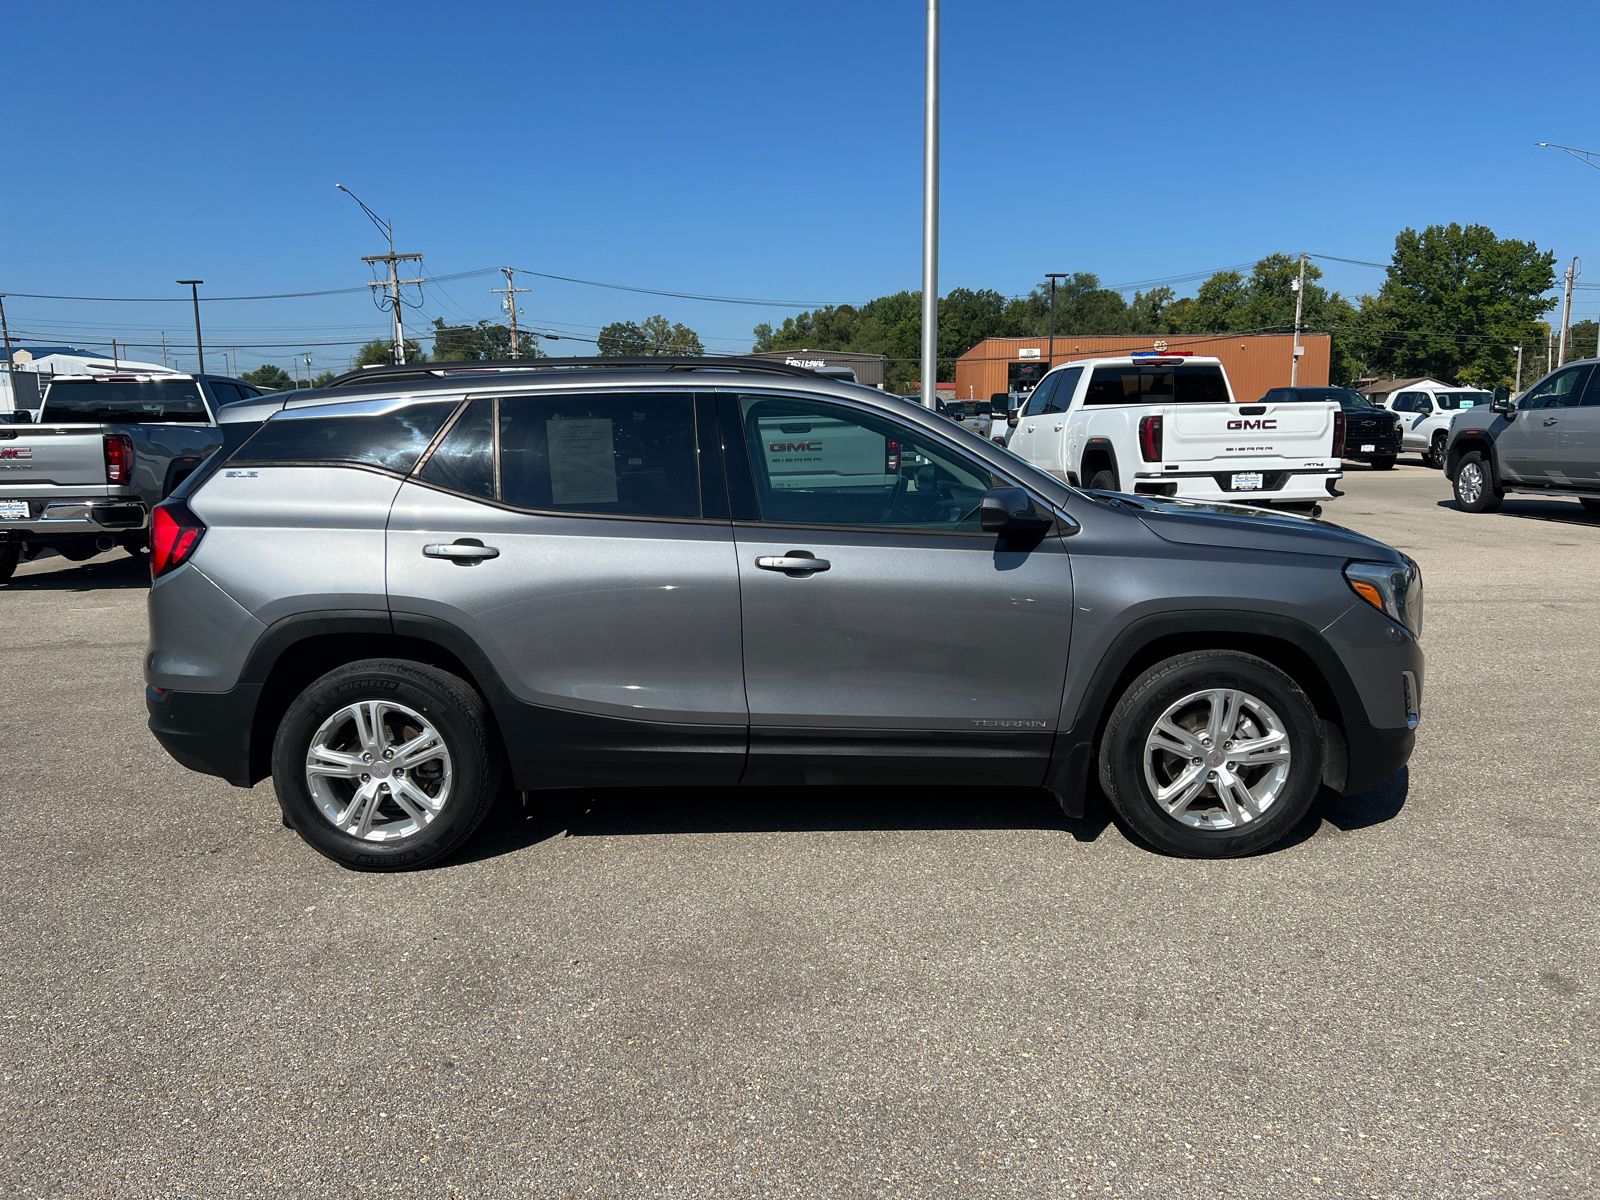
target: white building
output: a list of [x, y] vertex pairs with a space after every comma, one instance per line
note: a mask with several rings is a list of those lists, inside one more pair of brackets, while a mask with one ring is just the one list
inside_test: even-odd
[[36, 357], [26, 349], [14, 350], [12, 369], [20, 376], [33, 376], [37, 378], [18, 379], [14, 390], [10, 371], [0, 371], [0, 411], [12, 411], [18, 408], [36, 409], [49, 377], [59, 374], [130, 374], [172, 375], [179, 373], [163, 365], [122, 358], [114, 359], [86, 353], [58, 352]]

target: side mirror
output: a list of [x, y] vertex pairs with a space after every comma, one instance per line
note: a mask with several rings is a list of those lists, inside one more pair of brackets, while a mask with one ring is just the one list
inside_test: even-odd
[[1516, 410], [1516, 405], [1513, 398], [1509, 397], [1503, 398], [1496, 396], [1489, 406], [1491, 411], [1500, 414], [1510, 413]]
[[1007, 418], [1007, 425], [1011, 428], [1015, 428], [1019, 425], [1020, 417], [1016, 413]]
[[1011, 536], [1024, 535], [1039, 535], [1048, 531], [1054, 523], [1052, 517], [1036, 508], [1031, 497], [1022, 488], [1003, 487], [992, 489], [983, 496], [980, 507], [982, 528], [985, 532]]

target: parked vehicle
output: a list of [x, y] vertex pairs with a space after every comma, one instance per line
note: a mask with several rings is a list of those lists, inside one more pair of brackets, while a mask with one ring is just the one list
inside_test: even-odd
[[1310, 511], [1338, 496], [1345, 417], [1335, 402], [1238, 405], [1219, 359], [1176, 354], [1137, 354], [1125, 357], [1084, 360], [1057, 367], [1043, 377], [1017, 421], [1007, 448], [1055, 477], [1090, 489], [1294, 507]]
[[1594, 359], [1570, 364], [1549, 374], [1516, 398], [1491, 397], [1490, 402], [1457, 408], [1452, 418], [1443, 463], [1459, 507], [1468, 512], [1492, 512], [1499, 508], [1505, 496], [1513, 493], [1576, 498], [1587, 511], [1600, 512], [1600, 372]]
[[1489, 390], [1421, 385], [1390, 395], [1387, 406], [1400, 418], [1402, 426], [1402, 449], [1419, 453], [1425, 466], [1443, 468], [1451, 425], [1456, 413], [1464, 409], [1489, 406], [1495, 396]]
[[146, 375], [55, 376], [47, 386], [35, 424], [32, 414], [11, 414], [13, 421], [0, 426], [0, 583], [11, 577], [19, 561], [49, 547], [78, 562], [121, 545], [135, 552], [146, 548], [149, 511], [223, 442], [216, 418], [223, 404], [261, 396], [262, 391], [242, 381], [212, 376]]
[[[1360, 793], [1407, 761], [1420, 715], [1422, 580], [1414, 562], [1383, 544], [1328, 524], [1213, 505], [1081, 492], [915, 404], [778, 363], [735, 359], [596, 359], [382, 368], [223, 410], [227, 444], [154, 510], [146, 697], [152, 732], [180, 764], [249, 787], [271, 773], [285, 820], [322, 854], [358, 869], [414, 868], [455, 851], [484, 819], [504, 781], [520, 791], [593, 786], [861, 784], [1045, 786], [1077, 817], [1093, 778], [1139, 835], [1169, 852], [1209, 857], [1245, 854], [1280, 840], [1305, 814], [1319, 785]], [[861, 470], [785, 472], [762, 443], [787, 423], [848, 442]]]
[[1379, 470], [1392, 469], [1400, 450], [1401, 440], [1401, 421], [1396, 415], [1374, 404], [1356, 390], [1340, 387], [1270, 388], [1259, 403], [1316, 402], [1334, 401], [1340, 405], [1345, 417], [1345, 441], [1341, 458], [1365, 462]]

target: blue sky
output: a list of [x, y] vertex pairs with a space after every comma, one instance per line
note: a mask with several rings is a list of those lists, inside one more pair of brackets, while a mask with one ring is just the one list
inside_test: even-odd
[[[0, 284], [17, 341], [154, 340], [162, 329], [193, 365], [188, 307], [30, 300], [14, 293], [178, 297], [177, 278], [200, 277], [214, 296], [359, 287], [382, 240], [335, 183], [345, 183], [396, 226], [397, 249], [423, 251], [429, 276], [507, 265], [585, 279], [716, 295], [849, 303], [919, 284], [922, 6], [918, 3], [591, 3], [581, 4], [37, 4], [11, 9], [0, 90], [8, 120], [6, 184], [0, 191]], [[941, 291], [960, 285], [1022, 294], [1047, 271], [1096, 271], [1108, 285], [1177, 276], [1298, 250], [1384, 262], [1402, 227], [1470, 221], [1592, 263], [1600, 285], [1600, 173], [1535, 141], [1600, 148], [1596, 97], [1570, 47], [1592, 45], [1600, 25], [1593, 6], [1398, 3], [1105, 5], [945, 0]], [[237, 353], [240, 368], [311, 352], [319, 369], [343, 367], [356, 340], [385, 334], [386, 320], [363, 294], [206, 305], [207, 345], [279, 343]], [[748, 349], [751, 326], [796, 311], [651, 297], [533, 278], [521, 302], [526, 324], [591, 336], [604, 323], [662, 312], [695, 328], [713, 351]], [[431, 285], [413, 323], [497, 316], [497, 275]], [[1381, 271], [1326, 263], [1328, 284], [1351, 295], [1377, 289]], [[1600, 291], [1583, 290], [1576, 317], [1600, 314]]]

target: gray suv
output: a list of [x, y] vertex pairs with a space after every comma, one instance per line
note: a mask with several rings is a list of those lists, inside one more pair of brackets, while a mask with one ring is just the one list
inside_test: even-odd
[[1128, 827], [1159, 850], [1207, 858], [1245, 854], [1277, 842], [1306, 814], [1319, 785], [1360, 793], [1407, 762], [1420, 712], [1422, 584], [1416, 564], [1388, 546], [1329, 524], [1231, 506], [1079, 492], [917, 404], [790, 366], [753, 360], [599, 359], [383, 368], [343, 377], [327, 387], [225, 408], [222, 446], [153, 513], [147, 704], [153, 733], [180, 764], [247, 787], [271, 774], [286, 822], [325, 856], [359, 869], [415, 868], [456, 851], [476, 830], [500, 791], [604, 786], [866, 784], [1045, 787], [1076, 817], [1096, 783]]

